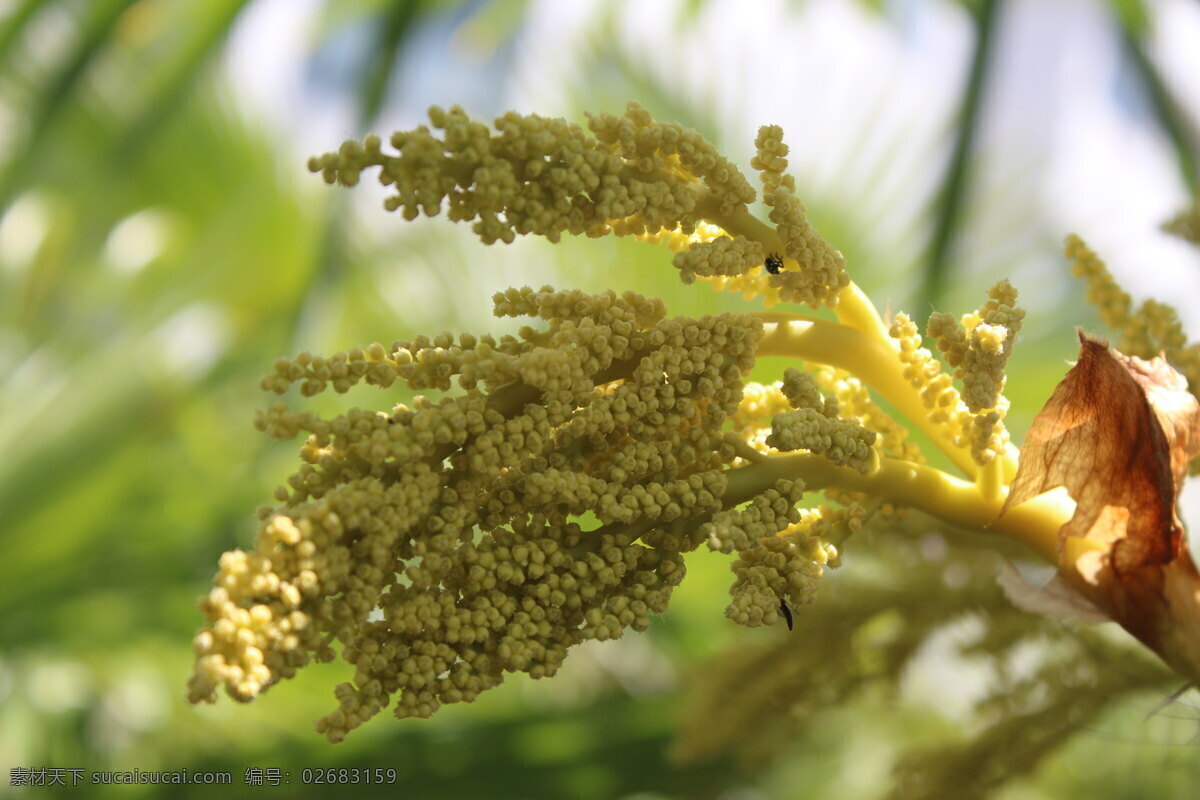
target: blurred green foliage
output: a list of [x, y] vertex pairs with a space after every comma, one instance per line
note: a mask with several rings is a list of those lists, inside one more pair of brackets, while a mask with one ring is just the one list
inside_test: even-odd
[[[360, 236], [362, 230], [403, 227], [376, 208], [367, 219], [349, 214], [354, 198], [321, 187], [274, 123], [246, 107], [221, 59], [235, 26], [260, 5], [243, 0], [16, 0], [0, 20], [0, 107], [4, 109], [0, 174], [0, 693], [0, 767], [229, 770], [234, 787], [83, 787], [60, 796], [149, 797], [321, 796], [332, 787], [300, 785], [302, 768], [394, 768], [396, 785], [357, 785], [355, 795], [442, 798], [699, 798], [818, 797], [844, 779], [844, 760], [882, 738], [893, 748], [907, 736], [904, 726], [879, 725], [883, 698], [857, 697], [829, 719], [828, 729], [792, 728], [774, 761], [749, 766], [727, 754], [683, 766], [670, 758], [689, 675], [729, 644], [781, 646], [781, 630], [733, 631], [721, 614], [730, 577], [723, 557], [698, 553], [669, 613], [648, 634], [575, 654], [554, 681], [515, 680], [470, 707], [446, 709], [429, 722], [376, 721], [335, 749], [311, 731], [311, 722], [333, 703], [328, 689], [344, 672], [338, 664], [316, 666], [249, 706], [188, 707], [183, 701], [198, 595], [206, 589], [221, 551], [251, 544], [255, 508], [292, 468], [294, 443], [272, 444], [251, 429], [260, 378], [276, 356], [305, 348], [326, 352], [443, 329], [506, 330], [482, 313], [492, 292], [512, 283], [548, 280], [589, 290], [619, 287], [667, 297], [673, 312], [693, 314], [740, 306], [738, 299], [680, 288], [663, 252], [626, 241], [519, 242], [507, 251], [485, 250], [438, 219], [396, 235]], [[484, 31], [503, 81], [503, 55], [530, 9], [526, 2], [355, 2], [323, 3], [308, 48], [313, 64], [333, 48], [349, 59], [332, 90], [350, 107], [354, 136], [369, 131], [396, 96], [396, 77], [407, 54], [440, 26]], [[1041, 796], [1148, 796], [1146, 764], [1167, 793], [1199, 777], [1188, 752], [1166, 763], [1152, 742], [1110, 756], [1112, 731], [1138, 730], [1137, 713], [1121, 710], [1044, 771]], [[570, 98], [576, 108], [616, 108], [635, 96], [658, 116], [699, 128], [720, 142], [721, 122], [612, 45], [612, 16], [577, 57], [589, 91]], [[816, 225], [842, 247], [869, 290], [889, 285], [889, 261], [852, 216], [854, 197], [810, 198]], [[1009, 381], [1018, 435], [1060, 374], [1069, 344], [1016, 354]], [[946, 204], [970, 190], [970, 136], [963, 136], [963, 156], [946, 178]], [[245, 787], [246, 767], [278, 767], [291, 776], [288, 789]], [[1144, 24], [1140, 3], [1115, 3], [1134, 43]], [[322, 403], [390, 405], [406, 398], [357, 392]], [[949, 243], [960, 216], [947, 205], [929, 210]], [[928, 270], [948, 284], [955, 268], [944, 244]], [[951, 724], [929, 710], [912, 718], [928, 736]], [[1184, 741], [1199, 722], [1183, 720], [1180, 730], [1144, 734]], [[961, 131], [974, 127], [979, 103], [966, 98]], [[772, 380], [776, 365], [763, 364], [755, 378]], [[972, 92], [986, 91], [986, 63]], [[693, 1], [678, 24], [704, 9]]]

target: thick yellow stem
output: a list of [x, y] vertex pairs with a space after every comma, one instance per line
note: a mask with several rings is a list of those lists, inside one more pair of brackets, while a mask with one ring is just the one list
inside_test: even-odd
[[830, 365], [843, 369], [858, 377], [878, 392], [904, 416], [925, 433], [953, 462], [966, 475], [974, 479], [980, 469], [968, 450], [957, 445], [947, 427], [933, 423], [919, 393], [904, 377], [898, 355], [890, 342], [837, 323], [797, 316], [793, 320], [766, 322], [765, 335], [758, 349], [758, 356], [787, 356]]
[[728, 498], [735, 499], [752, 496], [782, 478], [803, 480], [807, 488], [814, 490], [833, 488], [866, 493], [893, 503], [910, 506], [959, 527], [1006, 535], [1024, 543], [1049, 562], [1056, 565], [1072, 561], [1077, 554], [1070, 550], [1060, 557], [1058, 536], [1060, 529], [1074, 514], [1074, 503], [1062, 492], [1046, 493], [1011, 509], [1003, 517], [999, 516], [1007, 490], [990, 497], [981, 492], [975, 483], [957, 478], [934, 468], [897, 459], [881, 458], [877, 468], [865, 475], [851, 468], [839, 467], [823, 457], [805, 453], [771, 456], [751, 465], [729, 471]]
[[892, 341], [887, 328], [874, 305], [858, 285], [852, 281], [839, 292], [837, 303], [834, 309], [840, 323], [893, 347]]

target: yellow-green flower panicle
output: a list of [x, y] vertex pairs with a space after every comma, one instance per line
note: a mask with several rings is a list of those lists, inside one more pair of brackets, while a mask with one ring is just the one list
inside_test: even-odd
[[875, 445], [883, 456], [919, 464], [926, 464], [926, 458], [919, 445], [910, 440], [910, 431], [874, 402], [867, 386], [863, 381], [845, 370], [824, 365], [809, 365], [809, 371], [822, 391], [829, 393], [829, 399], [836, 401], [838, 412], [843, 417], [856, 420], [865, 428], [878, 434]]
[[972, 414], [995, 408], [999, 404], [1005, 381], [1004, 369], [1026, 312], [1016, 306], [1017, 292], [1006, 279], [989, 288], [987, 302], [974, 313], [963, 315], [961, 321], [946, 313], [932, 313], [927, 324], [927, 335], [936, 340], [938, 348], [949, 365], [955, 368], [955, 375], [963, 384], [962, 399]]
[[276, 360], [274, 372], [262, 378], [261, 386], [264, 390], [282, 394], [294, 383], [301, 383], [301, 392], [305, 397], [318, 394], [330, 386], [340, 393], [344, 393], [361, 381], [388, 389], [397, 378], [396, 365], [382, 345], [375, 343], [365, 349], [355, 348], [347, 352], [339, 352], [327, 358], [302, 352], [294, 359], [281, 358]]
[[764, 536], [773, 536], [800, 520], [800, 511], [794, 506], [802, 499], [804, 488], [803, 482], [780, 479], [774, 487], [753, 497], [746, 508], [725, 510], [715, 515], [712, 520], [701, 527], [701, 534], [712, 550], [727, 553], [743, 550]]
[[757, 496], [743, 509], [722, 512], [704, 527], [711, 549], [727, 552], [736, 551], [739, 557], [732, 566], [735, 578], [726, 615], [735, 622], [749, 626], [776, 623], [781, 600], [797, 606], [814, 601], [825, 566], [837, 567], [841, 563], [837, 548], [827, 538], [833, 530], [843, 537], [862, 527], [866, 511], [860, 506], [854, 505], [836, 511], [826, 506], [810, 509], [795, 509], [804, 489], [803, 482], [779, 480], [774, 488]]
[[971, 445], [973, 459], [980, 464], [986, 464], [1004, 452], [1009, 440], [1002, 421], [1007, 411], [1008, 404], [1002, 393], [1005, 383], [1005, 367], [1026, 312], [1016, 306], [1017, 292], [1006, 279], [989, 288], [987, 302], [976, 311], [957, 319], [951, 314], [935, 312], [928, 319], [926, 334], [935, 339], [939, 350], [963, 386], [961, 397], [971, 415], [963, 434]]
[[836, 305], [838, 293], [849, 284], [849, 276], [844, 272], [844, 256], [821, 237], [808, 220], [805, 206], [795, 195], [795, 180], [786, 173], [788, 147], [782, 140], [782, 129], [778, 126], [761, 126], [756, 141], [757, 153], [751, 165], [759, 171], [764, 186], [763, 199], [771, 209], [769, 218], [775, 224], [787, 258], [799, 266], [798, 270], [787, 263], [788, 268], [768, 278], [771, 286], [778, 288], [781, 299], [787, 302], [804, 302], [814, 308]]
[[795, 410], [775, 415], [772, 426], [772, 432], [766, 439], [766, 444], [784, 452], [803, 450], [823, 456], [839, 466], [849, 466], [864, 474], [870, 471], [875, 463], [874, 445], [876, 433], [863, 427], [857, 420], [839, 419], [836, 398], [823, 398], [815, 381], [810, 375], [790, 367], [785, 374], [782, 391]]
[[623, 117], [601, 114], [589, 117], [590, 135], [580, 126], [561, 119], [509, 112], [495, 120], [495, 134], [456, 106], [446, 110], [434, 106], [429, 110], [430, 125], [394, 134], [389, 138], [395, 154], [383, 153], [379, 136], [344, 143], [338, 151], [312, 158], [308, 166], [327, 181], [353, 187], [365, 169], [379, 167], [379, 181], [394, 191], [384, 202], [387, 210], [400, 210], [405, 219], [436, 215], [445, 209], [452, 221], [473, 221], [473, 230], [484, 243], [512, 242], [517, 235], [540, 235], [555, 243], [564, 234], [598, 237], [609, 234], [638, 235], [663, 229], [691, 232], [703, 216], [698, 204], [732, 214], [754, 200], [755, 192], [739, 171], [695, 131], [673, 124], [656, 123], [637, 103], [630, 103]]
[[[188, 684], [188, 698], [193, 702], [214, 699], [218, 687], [225, 686], [233, 698], [246, 702], [280, 678], [291, 676], [314, 657], [326, 661], [333, 656], [324, 646], [324, 640], [311, 624], [310, 613], [300, 609], [317, 589], [316, 571], [315, 547], [289, 519], [264, 526], [260, 535], [261, 549], [272, 549], [277, 542], [309, 555], [303, 563], [273, 565], [263, 554], [233, 550], [222, 555], [214, 588], [200, 601], [200, 609], [210, 624], [195, 637], [196, 668]], [[275, 570], [280, 568], [291, 580], [281, 579]], [[265, 598], [269, 602], [252, 602]]]
[[[552, 676], [573, 644], [646, 628], [651, 614], [662, 612], [684, 572], [682, 554], [703, 542], [699, 527], [725, 508], [726, 469], [737, 457], [736, 437], [722, 429], [741, 401], [742, 378], [752, 366], [763, 323], [748, 314], [666, 318], [663, 304], [631, 293], [591, 295], [525, 287], [497, 294], [495, 313], [546, 319], [546, 327], [496, 339], [447, 333], [353, 351], [323, 360], [307, 354], [277, 363], [263, 387], [276, 393], [290, 386], [345, 389], [344, 380], [462, 392], [435, 400], [421, 396], [386, 413], [354, 409], [329, 420], [277, 403], [259, 417], [259, 426], [277, 437], [307, 431], [300, 469], [276, 493], [277, 506], [263, 509], [254, 550], [225, 554], [214, 588], [200, 604], [207, 622], [195, 639], [196, 667], [188, 691], [193, 702], [214, 700], [219, 689], [246, 701], [311, 661], [333, 659], [337, 646], [355, 673], [334, 691], [339, 705], [317, 727], [334, 742], [394, 701], [396, 717], [427, 717], [444, 704], [469, 701], [513, 672]], [[576, 520], [591, 513], [600, 527], [584, 531]]]
[[676, 253], [672, 263], [678, 269], [683, 283], [692, 284], [698, 279], [718, 291], [738, 292], [747, 300], [761, 299], [764, 306], [770, 308], [779, 302], [779, 291], [768, 283], [768, 273], [764, 270], [765, 252], [760, 243], [738, 234], [731, 237], [719, 225], [701, 221], [689, 235], [679, 230], [661, 230], [638, 235], [638, 239], [648, 243], [665, 245]]
[[898, 342], [900, 359], [904, 365], [903, 376], [919, 392], [930, 422], [943, 429], [956, 447], [969, 448], [976, 463], [983, 464], [994, 458], [993, 437], [995, 426], [975, 428], [976, 415], [971, 413], [954, 385], [951, 375], [942, 371], [941, 364], [928, 349], [921, 346], [922, 338], [915, 323], [905, 313], [897, 313], [888, 332]]
[[801, 450], [824, 456], [838, 466], [849, 466], [865, 474], [871, 470], [873, 463], [871, 446], [875, 441], [876, 432], [867, 430], [855, 421], [827, 417], [814, 409], [800, 409], [778, 415], [775, 419], [772, 432], [766, 439], [766, 443], [782, 452]]
[[812, 409], [827, 417], [834, 417], [838, 415], [839, 408], [836, 398], [823, 396], [816, 380], [811, 374], [790, 367], [785, 370], [784, 377], [781, 382], [780, 391], [793, 409]]
[[713, 226], [701, 224], [691, 238], [676, 234], [662, 234], [644, 239], [661, 240], [679, 251], [673, 259], [674, 266], [680, 270], [681, 281], [688, 284], [700, 280], [715, 290], [740, 293], [745, 300], [759, 300], [765, 308], [771, 308], [782, 301], [780, 282], [765, 269], [766, 254], [761, 244], [738, 235], [732, 238], [721, 233], [711, 237]]
[[682, 282], [686, 284], [694, 283], [696, 278], [737, 277], [756, 269], [760, 269], [764, 259], [764, 252], [761, 245], [739, 235], [735, 237], [722, 236], [708, 242], [700, 242], [675, 255], [673, 261], [674, 266], [679, 269]]
[[[630, 102], [624, 115], [619, 117], [608, 114], [588, 114], [589, 127], [598, 141], [607, 146], [608, 152], [615, 153], [637, 173], [648, 176], [661, 172], [679, 181], [703, 184], [717, 207], [717, 213], [723, 216], [733, 215], [755, 200], [756, 193], [740, 170], [698, 132], [675, 123], [657, 123], [648, 111], [635, 102]], [[647, 223], [646, 230], [677, 227], [669, 224]], [[697, 222], [680, 216], [680, 226], [686, 230]]]

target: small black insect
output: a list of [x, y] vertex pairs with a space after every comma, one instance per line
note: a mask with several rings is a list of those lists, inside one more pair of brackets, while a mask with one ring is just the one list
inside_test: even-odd
[[780, 603], [780, 609], [786, 621], [789, 631], [793, 630], [793, 616], [785, 600], [781, 598]]
[[765, 267], [768, 273], [773, 274], [779, 274], [783, 267], [783, 260], [777, 253], [770, 253], [765, 260]]

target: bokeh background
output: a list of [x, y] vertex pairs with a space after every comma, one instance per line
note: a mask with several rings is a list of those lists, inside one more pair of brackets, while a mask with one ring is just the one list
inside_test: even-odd
[[[1024, 656], [964, 653], [961, 647], [1009, 618], [970, 546], [933, 529], [849, 542], [846, 567], [829, 576], [830, 602], [799, 610], [798, 630], [738, 630], [722, 616], [730, 576], [726, 557], [698, 551], [668, 613], [646, 634], [578, 649], [553, 681], [512, 680], [470, 706], [445, 708], [429, 721], [396, 722], [386, 713], [334, 748], [312, 730], [345, 666], [317, 665], [251, 704], [192, 708], [183, 701], [197, 611], [222, 551], [252, 543], [255, 508], [293, 468], [297, 442], [271, 443], [251, 427], [260, 377], [280, 354], [324, 352], [438, 331], [508, 332], [489, 312], [491, 293], [514, 284], [630, 289], [666, 298], [674, 314], [743, 308], [741, 299], [679, 284], [665, 249], [608, 239], [485, 247], [442, 218], [408, 223], [381, 210], [381, 187], [329, 188], [305, 169], [306, 158], [352, 137], [419, 125], [428, 104], [459, 104], [484, 121], [510, 109], [583, 121], [584, 110], [618, 111], [635, 98], [659, 117], [699, 129], [746, 170], [759, 124], [781, 123], [792, 148], [792, 169], [818, 229], [846, 254], [850, 273], [884, 309], [970, 311], [1002, 276], [1019, 287], [1029, 315], [1008, 374], [1017, 441], [1074, 354], [1073, 325], [1104, 333], [1059, 255], [1063, 235], [1075, 230], [1099, 251], [1132, 294], [1176, 303], [1194, 339], [1200, 331], [1200, 251], [1158, 229], [1192, 196], [1200, 150], [1200, 6], [1195, 0], [833, 0], [608, 2], [321, 0], [0, 0], [0, 761], [3, 797], [321, 797], [331, 788], [299, 785], [304, 767], [395, 768], [396, 784], [355, 786], [354, 795], [422, 798], [743, 799], [927, 796], [892, 773], [915, 745], [962, 754], [999, 719], [1013, 721], [998, 762], [980, 754], [978, 798], [1186, 797], [1200, 779], [1200, 716], [1187, 699], [1159, 708], [1175, 685], [1112, 632], [1094, 634], [1104, 663], [1127, 678], [1099, 683], [1087, 715], [1037, 704], [981, 712], [978, 700], [1005, 691]], [[12, 767], [231, 770], [230, 787], [11, 789]], [[404, 396], [373, 391], [312, 401], [325, 411], [360, 403], [387, 409]], [[246, 787], [247, 767], [278, 768], [291, 774], [290, 787]], [[889, 595], [866, 591], [896, 586], [938, 560], [932, 584]], [[874, 642], [908, 637], [903, 657], [872, 661]], [[1041, 623], [1022, 646], [1039, 653], [1064, 625]], [[850, 692], [844, 672], [847, 642], [860, 657]], [[1189, 491], [1184, 514], [1200, 510]]]

